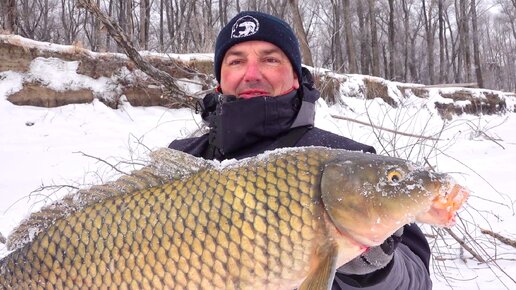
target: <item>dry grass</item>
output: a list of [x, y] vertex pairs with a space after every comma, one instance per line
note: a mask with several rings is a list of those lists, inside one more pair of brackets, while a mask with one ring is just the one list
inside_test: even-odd
[[315, 75], [314, 77], [315, 87], [318, 88], [321, 94], [321, 98], [325, 100], [330, 106], [337, 103], [340, 97], [340, 81], [332, 77], [329, 77], [325, 75]]
[[395, 100], [390, 97], [388, 93], [388, 88], [386, 84], [382, 82], [375, 80], [367, 78], [364, 78], [364, 82], [366, 89], [365, 99], [371, 99], [380, 98], [382, 99], [393, 108], [397, 108], [397, 104]]
[[93, 101], [94, 98], [93, 93], [90, 89], [84, 89], [62, 92], [51, 89], [37, 82], [23, 84], [24, 85], [23, 89], [9, 96], [7, 100], [16, 105], [26, 105], [44, 107], [56, 107], [71, 104], [89, 103]]
[[[441, 116], [445, 119], [452, 120], [453, 115], [470, 114], [476, 115], [485, 114], [489, 115], [502, 113], [506, 111], [507, 107], [505, 100], [497, 94], [489, 92], [481, 92], [483, 97], [479, 97], [473, 96], [471, 92], [466, 90], [462, 90], [452, 93], [441, 93], [441, 97], [451, 99], [455, 102], [446, 104], [436, 102], [435, 105]], [[457, 101], [466, 101], [470, 104], [458, 105], [456, 104]]]

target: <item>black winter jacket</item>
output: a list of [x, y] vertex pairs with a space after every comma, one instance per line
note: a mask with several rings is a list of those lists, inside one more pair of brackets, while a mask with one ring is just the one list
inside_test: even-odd
[[[175, 140], [168, 147], [186, 152], [199, 157], [221, 160], [234, 158], [240, 159], [256, 155], [268, 150], [284, 147], [319, 146], [375, 153], [374, 148], [335, 134], [313, 127], [315, 101], [319, 98], [319, 92], [313, 88], [309, 73], [305, 72], [305, 82], [299, 90], [282, 96], [274, 97], [260, 97], [244, 100], [218, 94], [207, 95], [201, 105], [203, 119], [210, 125], [210, 132], [200, 137]], [[405, 227], [401, 242], [395, 251], [393, 259], [387, 266], [370, 274], [364, 275], [346, 275], [337, 271], [332, 289], [355, 289], [359, 288], [374, 289], [430, 289], [429, 266], [430, 251], [429, 246], [419, 227], [414, 224]]]

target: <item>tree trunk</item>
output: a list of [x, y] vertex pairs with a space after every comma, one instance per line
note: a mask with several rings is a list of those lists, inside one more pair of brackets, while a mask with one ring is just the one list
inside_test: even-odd
[[386, 50], [386, 45], [384, 44], [382, 44], [382, 50], [383, 62], [384, 74], [384, 78], [388, 79], [390, 78], [389, 75], [390, 75], [389, 70], [389, 61], [387, 56], [388, 54]]
[[67, 1], [63, 0], [61, 0], [61, 21], [63, 28], [62, 32], [64, 35], [64, 39], [65, 43], [69, 44], [71, 43], [70, 34], [70, 23], [68, 23], [67, 18], [67, 13], [66, 15], [67, 8], [66, 10]]
[[[464, 44], [461, 38], [463, 27], [461, 20], [459, 5], [456, 0], [454, 5], [455, 11], [455, 17], [457, 20], [457, 34], [456, 38], [457, 48], [453, 52], [452, 60], [455, 62], [456, 57], [456, 63], [454, 81], [458, 83], [464, 82], [463, 75], [463, 53], [464, 49], [462, 47]], [[452, 30], [450, 25], [450, 32]]]
[[228, 21], [227, 12], [227, 8], [228, 4], [227, 0], [219, 0], [219, 9], [220, 17], [219, 15], [220, 25], [221, 27], [225, 27], [224, 26]]
[[309, 66], [314, 66], [313, 58], [308, 42], [306, 33], [304, 29], [302, 17], [299, 10], [298, 1], [296, 0], [289, 0], [290, 7], [292, 12], [293, 23], [295, 32], [300, 43], [301, 50], [303, 63]]
[[407, 6], [406, 0], [402, 0], [403, 17], [404, 37], [404, 46], [403, 50], [404, 54], [403, 59], [404, 57], [403, 72], [403, 79], [405, 82], [409, 82], [408, 76], [409, 76], [408, 72], [409, 62], [409, 54], [410, 32], [410, 25], [409, 27], [410, 15], [409, 10]]
[[[108, 12], [108, 16], [111, 17], [112, 17], [113, 13], [113, 8], [115, 4], [114, 3], [115, 0], [109, 0]], [[110, 50], [111, 42], [111, 38], [109, 34], [110, 33], [106, 33], [106, 35], [105, 46], [107, 50]]]
[[[127, 19], [125, 11], [127, 10], [126, 8], [126, 4], [127, 0], [118, 0], [118, 21], [119, 25], [121, 28], [121, 30], [125, 31], [129, 37], [130, 37], [129, 33], [127, 29], [128, 29]], [[117, 52], [121, 52], [123, 51], [122, 47], [119, 46], [117, 50], [119, 51]], [[129, 0], [131, 1], [133, 0]]]
[[165, 51], [164, 42], [164, 23], [165, 3], [163, 3], [167, 0], [160, 0], [160, 4], [159, 19], [159, 43], [160, 51], [163, 52]]
[[139, 40], [139, 47], [142, 49], [148, 50], [149, 31], [150, 15], [150, 5], [149, 0], [140, 0], [140, 11]]
[[425, 29], [426, 33], [427, 54], [428, 62], [427, 66], [428, 70], [428, 76], [430, 84], [435, 84], [434, 65], [434, 52], [433, 54], [434, 46], [434, 37], [433, 30], [432, 17], [433, 5], [434, 1], [430, 2], [430, 6], [427, 11], [426, 4], [426, 0], [423, 0], [422, 3]]
[[4, 0], [5, 2], [1, 4], [2, 12], [2, 18], [4, 18], [3, 27], [3, 29], [13, 34], [17, 34], [17, 15], [16, 0]]
[[397, 80], [395, 68], [395, 54], [396, 50], [395, 39], [394, 13], [394, 0], [390, 0], [388, 1], [389, 7], [389, 21], [388, 28], [389, 58], [388, 63], [389, 71], [388, 69], [389, 75], [386, 75], [388, 79], [395, 80]]
[[331, 48], [332, 54], [333, 62], [333, 70], [339, 72], [344, 72], [344, 63], [341, 42], [342, 44], [340, 31], [341, 23], [340, 16], [341, 14], [339, 2], [338, 0], [331, 0], [332, 5], [333, 25], [332, 30], [333, 34], [331, 45], [332, 49]]
[[371, 62], [370, 54], [368, 45], [369, 41], [368, 38], [369, 34], [367, 28], [366, 30], [367, 17], [363, 7], [363, 1], [357, 1], [357, 14], [359, 25], [360, 52], [360, 72], [363, 74], [368, 75], [370, 71], [369, 70]]
[[348, 73], [358, 73], [356, 55], [354, 43], [354, 39], [352, 31], [352, 22], [350, 10], [350, 0], [343, 0], [343, 6], [344, 24], [346, 39], [346, 46], [348, 62]]
[[468, 15], [467, 10], [466, 0], [460, 0], [460, 17], [462, 25], [461, 36], [460, 38], [462, 43], [462, 52], [464, 56], [464, 65], [465, 81], [470, 83], [471, 79], [471, 59], [469, 45], [470, 44], [469, 37], [469, 19]]
[[447, 71], [445, 69], [445, 40], [444, 31], [443, 0], [438, 0], [438, 12], [439, 46], [439, 83], [445, 83]]
[[[87, 38], [91, 48], [91, 50], [96, 51], [106, 51], [101, 46], [102, 42], [100, 40], [101, 31], [100, 30], [100, 24], [97, 18], [93, 15], [87, 11], [86, 11], [84, 19], [84, 23], [83, 25], [85, 34]], [[100, 4], [100, 0], [95, 1], [98, 7]]]
[[484, 86], [481, 67], [480, 58], [479, 43], [478, 34], [476, 6], [476, 2], [475, 0], [471, 0], [472, 22], [472, 26], [473, 32], [472, 30], [473, 41], [474, 59], [475, 67], [475, 71], [477, 82], [479, 88], [483, 88]]
[[[101, 32], [100, 22], [97, 18], [92, 16], [92, 26], [93, 26], [92, 30], [94, 31], [93, 34], [93, 41], [95, 48], [97, 51], [101, 51]], [[101, 0], [97, 0], [97, 6], [101, 6], [100, 5]]]
[[375, 4], [376, 0], [368, 0], [369, 8], [369, 14], [370, 28], [371, 40], [372, 62], [372, 75], [376, 76], [380, 76], [380, 57], [378, 39], [376, 21], [376, 17]]
[[[49, 31], [48, 26], [49, 28], [49, 11], [48, 0], [44, 0], [43, 3], [40, 2], [42, 6], [43, 13], [42, 14], [42, 22], [43, 20], [42, 31], [43, 33], [41, 34], [39, 39], [43, 41], [50, 41]], [[69, 36], [69, 41], [65, 44], [71, 44], [74, 40], [70, 37]], [[73, 30], [71, 20], [70, 23], [70, 27], [72, 31], [72, 28]], [[74, 4], [72, 3], [67, 3], [67, 5], [71, 6]], [[68, 32], [71, 34], [71, 31]]]

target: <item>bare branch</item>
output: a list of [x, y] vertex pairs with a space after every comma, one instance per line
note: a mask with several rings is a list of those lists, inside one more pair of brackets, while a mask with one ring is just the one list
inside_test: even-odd
[[463, 248], [467, 251], [480, 262], [483, 263], [487, 262], [470, 247], [466, 244], [466, 242], [458, 237], [451, 229], [445, 228], [445, 231], [457, 241], [460, 245]]
[[492, 231], [485, 229], [481, 229], [481, 233], [491, 236], [505, 244], [513, 247], [516, 248], [516, 240], [513, 240], [496, 233], [495, 233]]
[[113, 165], [106, 161], [98, 157], [93, 156], [85, 153], [81, 151], [77, 152], [73, 152], [75, 153], [79, 153], [82, 154], [82, 155], [87, 157], [92, 158], [101, 162], [108, 165], [110, 167], [117, 172], [125, 175], [129, 174], [125, 172], [120, 170], [114, 165]]
[[406, 133], [391, 129], [386, 128], [369, 123], [346, 117], [337, 115], [331, 114], [331, 117], [338, 119], [349, 121], [357, 123], [368, 126], [385, 131], [405, 136], [419, 138], [425, 140], [439, 141], [440, 139], [432, 137], [419, 135], [409, 134], [411, 133]]
[[164, 85], [170, 92], [178, 102], [191, 107], [192, 105], [193, 98], [187, 95], [177, 84], [177, 80], [165, 72], [158, 69], [143, 59], [143, 58], [138, 52], [130, 43], [127, 36], [117, 22], [101, 11], [97, 5], [92, 0], [78, 0], [79, 7], [80, 7], [85, 9], [97, 17], [104, 25], [107, 28], [108, 32], [131, 60], [144, 72], [156, 80], [164, 84]]

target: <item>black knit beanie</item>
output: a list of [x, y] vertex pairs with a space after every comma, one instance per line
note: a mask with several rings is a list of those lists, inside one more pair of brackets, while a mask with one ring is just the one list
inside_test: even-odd
[[271, 15], [254, 11], [246, 11], [238, 14], [221, 30], [216, 40], [214, 62], [214, 70], [217, 81], [220, 83], [221, 69], [223, 59], [228, 49], [234, 45], [245, 41], [258, 40], [269, 42], [277, 46], [284, 52], [291, 62], [292, 66], [300, 81], [302, 80], [301, 63], [301, 56], [298, 41], [291, 27], [284, 21]]

